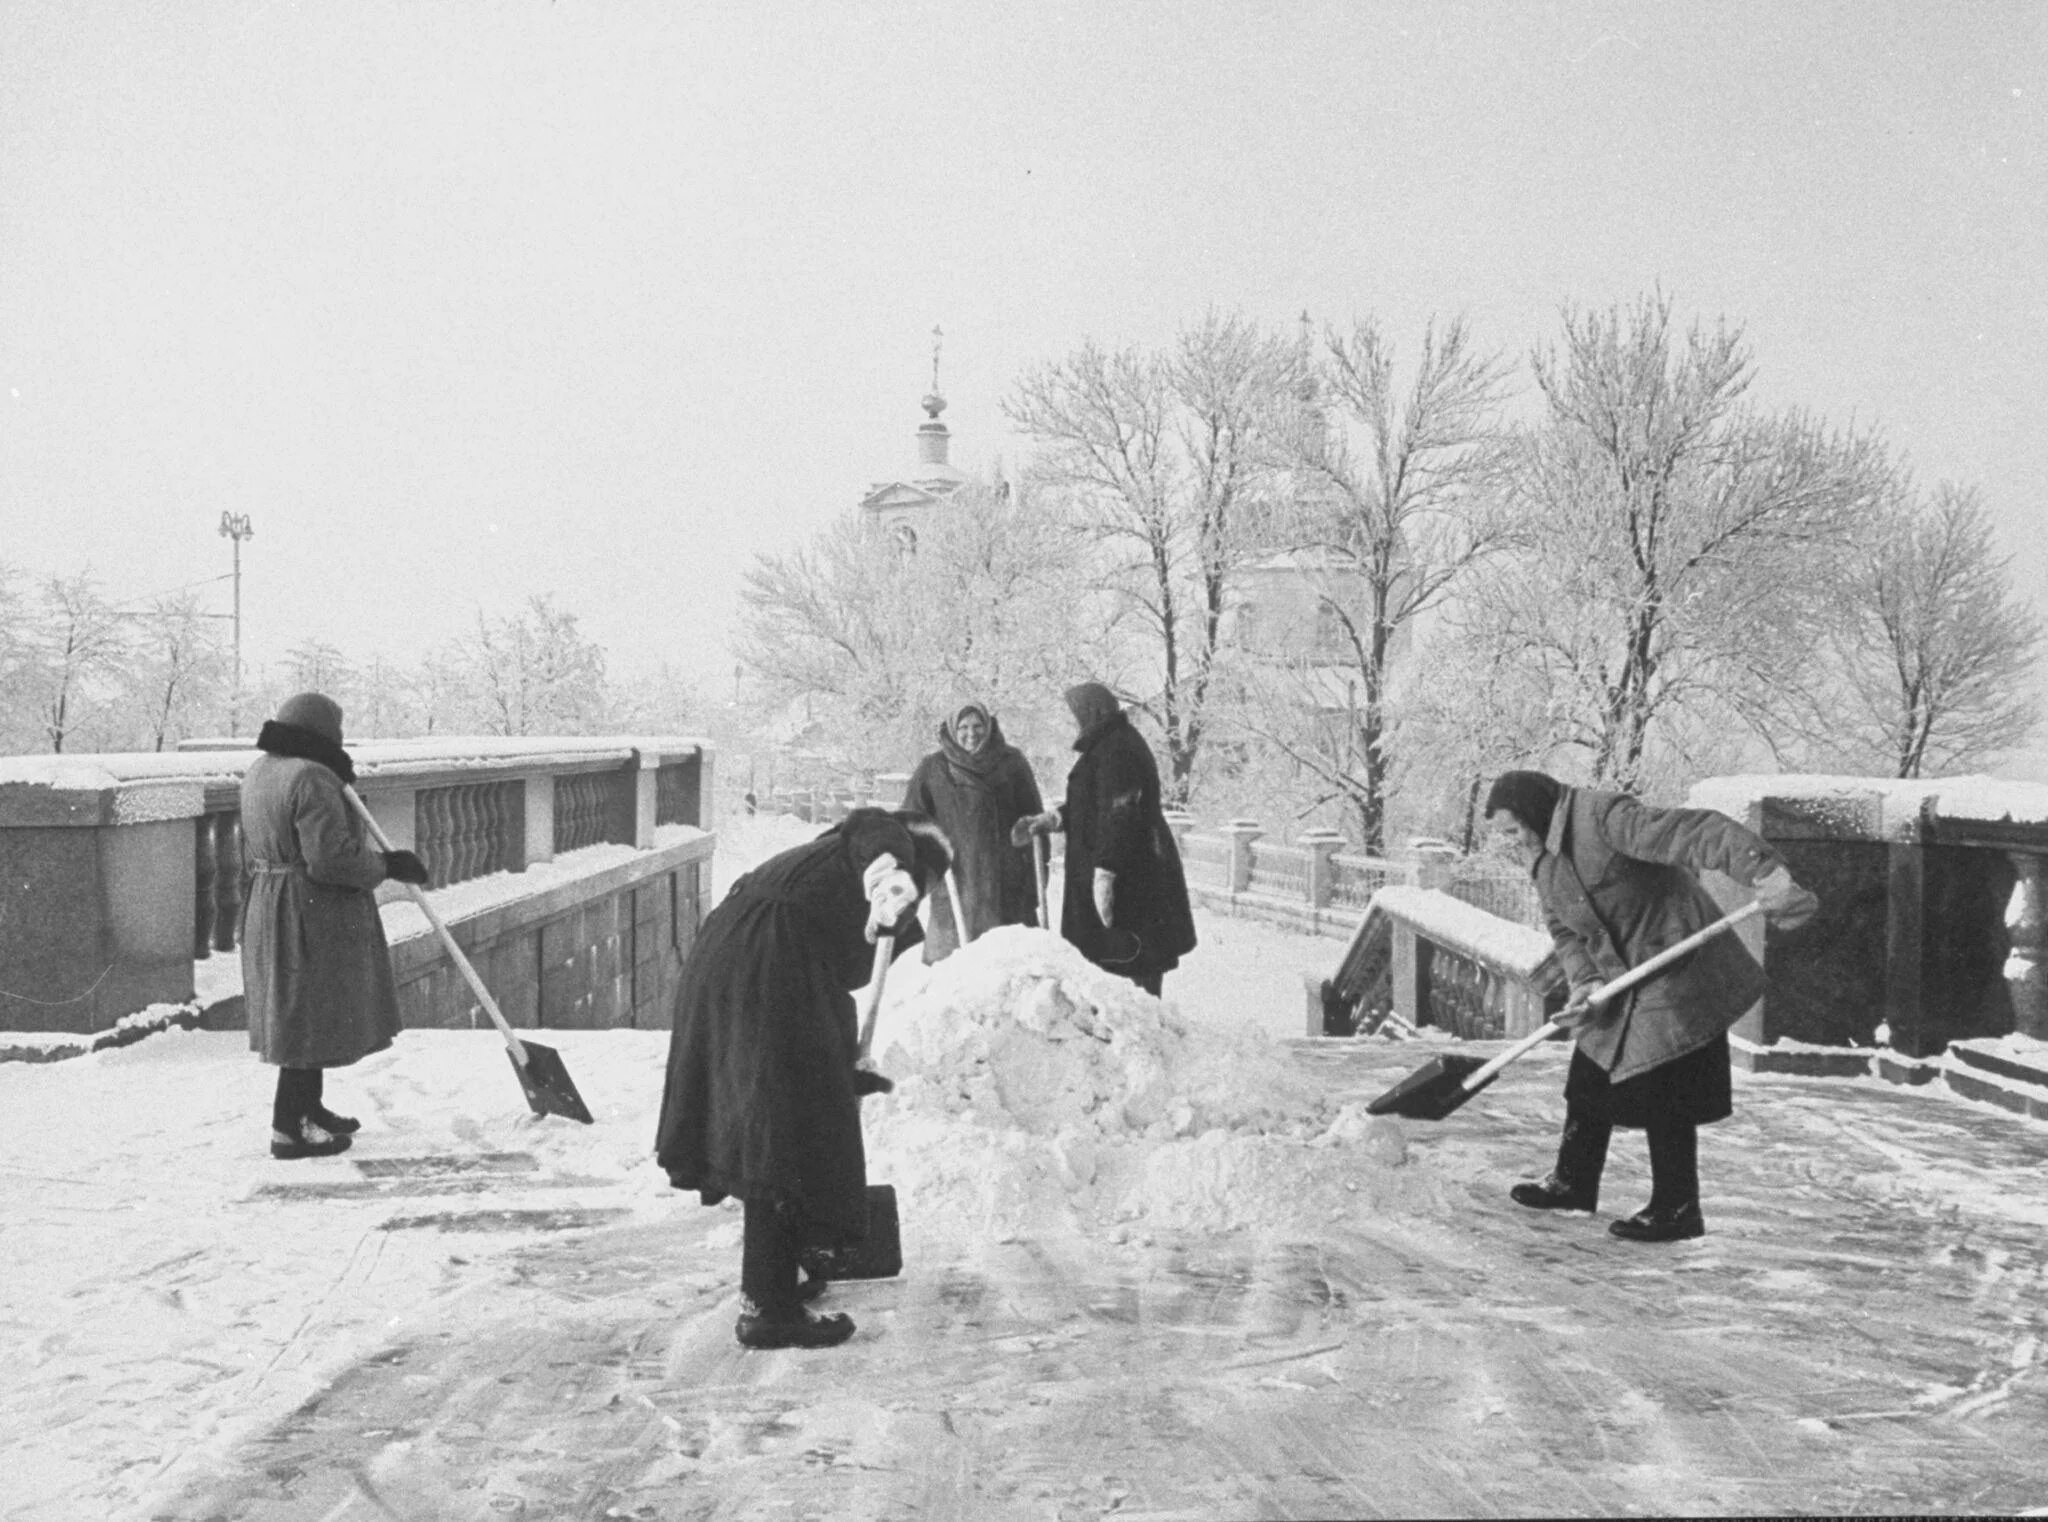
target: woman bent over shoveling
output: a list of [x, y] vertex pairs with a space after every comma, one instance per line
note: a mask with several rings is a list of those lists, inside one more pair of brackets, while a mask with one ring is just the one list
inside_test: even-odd
[[1765, 974], [1744, 946], [1730, 934], [1716, 936], [1663, 972], [1602, 1005], [1591, 1002], [1598, 987], [1721, 917], [1694, 874], [1712, 868], [1754, 888], [1770, 926], [1791, 930], [1813, 916], [1818, 901], [1795, 883], [1775, 850], [1753, 833], [1715, 811], [1648, 808], [1627, 795], [1568, 787], [1540, 772], [1512, 771], [1495, 780], [1484, 805], [1491, 824], [1531, 866], [1556, 950], [1573, 992], [1558, 1022], [1574, 1031], [1576, 1043], [1565, 1090], [1566, 1116], [1555, 1168], [1546, 1180], [1514, 1186], [1511, 1198], [1533, 1209], [1594, 1210], [1611, 1132], [1616, 1126], [1646, 1130], [1654, 1180], [1648, 1206], [1609, 1227], [1614, 1236], [1645, 1242], [1681, 1240], [1705, 1233], [1699, 1198], [1696, 1127], [1728, 1118], [1733, 1108], [1726, 1032], [1765, 992]]
[[656, 1156], [675, 1188], [697, 1190], [707, 1206], [733, 1195], [744, 1202], [739, 1342], [752, 1348], [827, 1347], [851, 1337], [855, 1324], [845, 1315], [818, 1316], [803, 1303], [824, 1289], [822, 1280], [797, 1283], [804, 1250], [843, 1247], [860, 1238], [867, 1228], [866, 1172], [858, 1099], [888, 1085], [860, 1067], [853, 990], [869, 982], [877, 936], [892, 935], [899, 953], [922, 936], [914, 911], [927, 886], [945, 873], [951, 857], [943, 835], [922, 815], [859, 808], [817, 839], [772, 858], [738, 881], [702, 925], [678, 987]]

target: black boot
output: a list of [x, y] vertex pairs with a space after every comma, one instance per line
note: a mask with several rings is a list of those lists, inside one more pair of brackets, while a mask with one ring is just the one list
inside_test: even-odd
[[821, 1315], [801, 1306], [768, 1308], [743, 1295], [741, 1312], [735, 1327], [737, 1340], [749, 1349], [820, 1348], [835, 1346], [848, 1340], [855, 1332], [855, 1323], [845, 1314]]
[[1704, 1235], [1705, 1228], [1699, 1204], [1697, 1164], [1697, 1128], [1690, 1123], [1659, 1122], [1647, 1130], [1653, 1178], [1652, 1201], [1634, 1216], [1611, 1223], [1610, 1232], [1621, 1239], [1652, 1243], [1692, 1239]]
[[1598, 1191], [1612, 1129], [1609, 1125], [1568, 1112], [1561, 1137], [1556, 1164], [1551, 1174], [1542, 1181], [1516, 1184], [1509, 1193], [1516, 1203], [1532, 1209], [1592, 1211], [1597, 1207]]
[[271, 1153], [274, 1159], [288, 1160], [335, 1155], [349, 1149], [353, 1142], [348, 1135], [330, 1132], [309, 1118], [304, 1118], [295, 1123], [290, 1130], [274, 1128], [271, 1141]]
[[360, 1129], [361, 1124], [358, 1119], [340, 1115], [326, 1109], [324, 1104], [315, 1109], [311, 1117], [314, 1122], [327, 1131], [341, 1135], [351, 1135]]

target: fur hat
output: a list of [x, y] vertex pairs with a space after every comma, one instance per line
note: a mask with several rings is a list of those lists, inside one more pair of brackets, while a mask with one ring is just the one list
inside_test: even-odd
[[334, 700], [321, 693], [309, 691], [291, 696], [282, 702], [274, 715], [275, 722], [299, 728], [320, 736], [336, 745], [343, 744], [343, 710]]

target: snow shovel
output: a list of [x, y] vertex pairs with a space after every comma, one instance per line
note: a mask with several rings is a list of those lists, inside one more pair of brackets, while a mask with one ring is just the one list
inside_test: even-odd
[[944, 874], [958, 946], [964, 949], [969, 943], [970, 937], [962, 903], [957, 878], [950, 866]]
[[[554, 1114], [587, 1124], [595, 1122], [555, 1048], [516, 1037], [477, 972], [420, 886], [405, 884], [415, 903], [421, 908], [505, 1042], [509, 1056], [530, 1108], [535, 1115]], [[382, 851], [395, 849], [354, 788], [345, 785], [342, 789]]]
[[[801, 1265], [811, 1277], [829, 1280], [853, 1280], [894, 1278], [902, 1272], [902, 1255], [897, 1196], [893, 1186], [870, 1184], [866, 1192], [867, 1233], [862, 1239], [841, 1247], [806, 1247], [799, 1253]], [[868, 1000], [859, 1035], [859, 1066], [868, 1068], [875, 1027], [887, 972], [894, 953], [894, 936], [882, 935], [877, 938]]]
[[[1456, 1053], [1438, 1056], [1367, 1105], [1368, 1114], [1428, 1120], [1444, 1119], [1489, 1084], [1502, 1069], [1563, 1028], [1553, 1019], [1489, 1061]], [[1597, 989], [1590, 1002], [1602, 1003], [1636, 985], [1719, 934], [1762, 912], [1761, 902], [1752, 902], [1667, 948]]]
[[1034, 832], [1032, 836], [1037, 894], [1037, 922], [1040, 929], [1049, 929], [1048, 886], [1048, 860], [1049, 848], [1045, 835]]

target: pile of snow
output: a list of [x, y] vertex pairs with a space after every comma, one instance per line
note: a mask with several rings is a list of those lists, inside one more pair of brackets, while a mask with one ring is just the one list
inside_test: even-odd
[[895, 1093], [869, 1102], [870, 1178], [894, 1184], [916, 1204], [904, 1229], [931, 1248], [1075, 1229], [1106, 1230], [1113, 1241], [1150, 1227], [1212, 1232], [1251, 1227], [1311, 1236], [1330, 1219], [1361, 1211], [1438, 1215], [1445, 1206], [1433, 1177], [1410, 1167], [1398, 1121], [1367, 1119], [1355, 1104], [1335, 1112], [1279, 1045], [1252, 1027], [1216, 1031], [1190, 1024], [1167, 1004], [1090, 965], [1064, 940], [1038, 929], [1007, 927], [990, 932], [928, 971], [912, 966], [905, 995], [884, 1008], [876, 1064], [898, 1084]]

